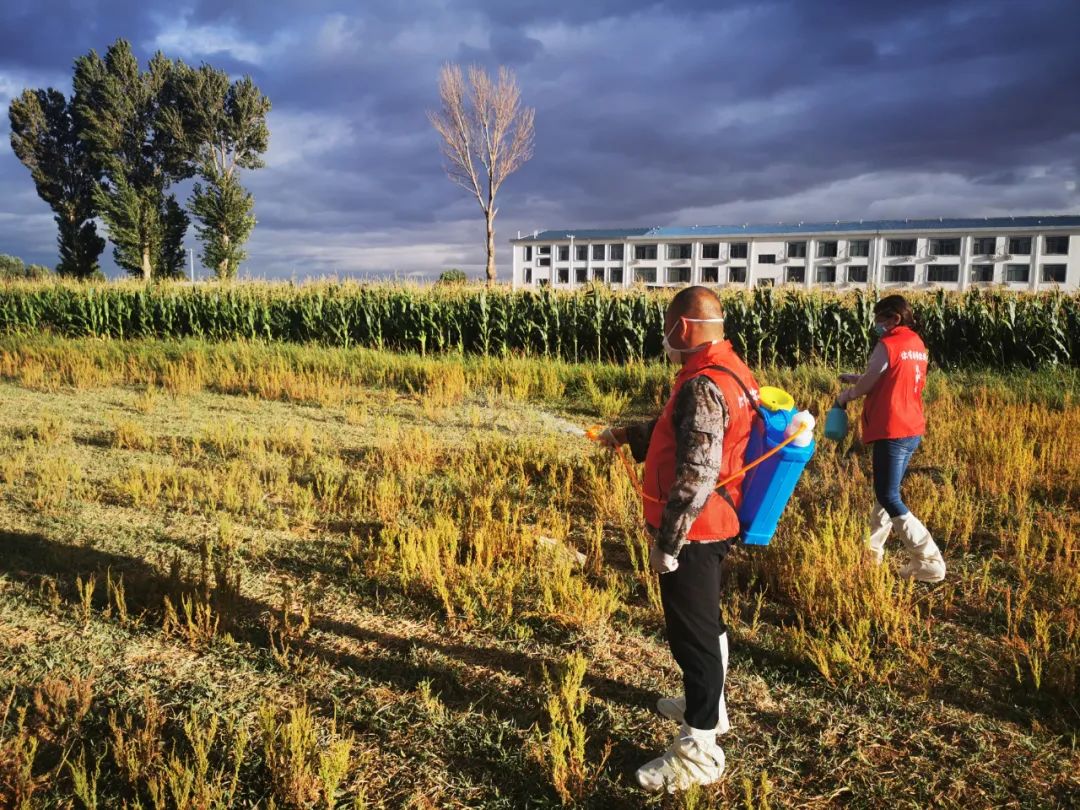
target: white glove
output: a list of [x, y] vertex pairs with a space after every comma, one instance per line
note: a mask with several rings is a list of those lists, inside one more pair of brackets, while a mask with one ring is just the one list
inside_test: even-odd
[[677, 558], [662, 551], [657, 544], [653, 544], [650, 549], [649, 562], [651, 570], [659, 574], [669, 573], [675, 571], [679, 565]]

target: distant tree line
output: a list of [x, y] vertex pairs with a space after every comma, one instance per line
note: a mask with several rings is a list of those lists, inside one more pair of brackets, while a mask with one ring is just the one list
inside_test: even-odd
[[[202, 246], [201, 261], [221, 278], [232, 278], [246, 257], [244, 246], [254, 226], [253, 197], [241, 184], [238, 169], [259, 169], [270, 138], [266, 118], [272, 105], [248, 77], [231, 82], [226, 72], [205, 64], [196, 68], [157, 52], [142, 71], [128, 41], [119, 39], [101, 57], [94, 51], [75, 59], [72, 98], [53, 88], [25, 90], [10, 103], [11, 145], [18, 158], [29, 169], [40, 197], [53, 209], [58, 228], [59, 274], [82, 279], [100, 276], [99, 260], [106, 241], [97, 233], [96, 218], [105, 223], [117, 265], [145, 280], [184, 276], [184, 238], [192, 217]], [[198, 178], [184, 207], [169, 188], [189, 178]]]

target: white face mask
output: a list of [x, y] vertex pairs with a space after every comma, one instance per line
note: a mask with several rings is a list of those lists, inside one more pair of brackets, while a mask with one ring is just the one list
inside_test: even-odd
[[663, 347], [670, 362], [677, 364], [681, 363], [681, 354], [693, 354], [701, 351], [718, 341], [709, 341], [693, 348], [685, 349], [678, 349], [671, 346], [669, 338], [682, 321], [693, 323], [724, 323], [724, 318], [706, 319], [697, 319], [681, 317], [671, 329], [663, 336]]

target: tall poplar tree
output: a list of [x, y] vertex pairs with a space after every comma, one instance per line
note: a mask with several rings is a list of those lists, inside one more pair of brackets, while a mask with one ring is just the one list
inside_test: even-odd
[[82, 126], [79, 132], [94, 160], [101, 166], [102, 176], [94, 191], [95, 203], [108, 228], [117, 264], [142, 279], [183, 276], [184, 266], [183, 238], [190, 220], [168, 189], [173, 183], [190, 177], [194, 171], [187, 143], [176, 139], [168, 127], [163, 125], [164, 111], [177, 103], [176, 95], [170, 91], [174, 74], [182, 69], [181, 63], [172, 63], [158, 51], [150, 61], [147, 70], [142, 72], [128, 42], [121, 39], [108, 48], [103, 59], [94, 51], [75, 60], [74, 107]]
[[96, 233], [94, 193], [100, 171], [84, 141], [79, 138], [79, 124], [72, 105], [59, 90], [49, 89], [25, 89], [9, 106], [10, 142], [15, 155], [29, 169], [39, 195], [53, 210], [58, 228], [59, 263], [55, 271], [61, 275], [83, 279], [100, 276], [99, 258], [106, 241]]
[[240, 182], [239, 169], [260, 169], [264, 164], [261, 155], [268, 149], [269, 131], [265, 119], [272, 105], [248, 76], [231, 83], [226, 73], [204, 64], [197, 69], [181, 66], [174, 72], [172, 93], [178, 102], [164, 112], [163, 119], [174, 140], [185, 145], [200, 181], [195, 183], [188, 207], [197, 220], [196, 230], [203, 244], [202, 262], [223, 279], [233, 278], [247, 254], [243, 248], [256, 222], [253, 212], [254, 199]]

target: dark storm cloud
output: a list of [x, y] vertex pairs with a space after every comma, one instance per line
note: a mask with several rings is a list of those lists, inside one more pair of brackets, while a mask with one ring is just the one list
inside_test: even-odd
[[[438, 104], [435, 81], [440, 66], [449, 60], [515, 68], [526, 103], [537, 109], [536, 156], [502, 188], [498, 237], [506, 266], [505, 238], [518, 228], [671, 224], [692, 216], [775, 219], [790, 214], [806, 219], [861, 215], [864, 208], [899, 216], [1076, 211], [1080, 112], [1071, 94], [1080, 79], [1080, 5], [1066, 0], [874, 3], [854, 0], [767, 2], [476, 0], [354, 4], [339, 2], [269, 3], [252, 1], [8, 3], [0, 11], [0, 102], [24, 86], [69, 76], [73, 57], [126, 36], [144, 59], [157, 49], [195, 63], [206, 60], [236, 75], [250, 74], [274, 102], [267, 169], [245, 175], [258, 203], [249, 272], [282, 275], [371, 269], [436, 271], [448, 263], [481, 264], [482, 248], [477, 203], [446, 180], [425, 112]], [[28, 175], [6, 148], [0, 151], [0, 250], [53, 264], [56, 243], [46, 207], [34, 197]]]

